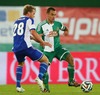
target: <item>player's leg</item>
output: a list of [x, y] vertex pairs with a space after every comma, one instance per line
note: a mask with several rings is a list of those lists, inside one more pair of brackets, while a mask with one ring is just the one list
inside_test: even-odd
[[77, 87], [81, 85], [75, 81], [74, 78], [74, 70], [75, 72], [74, 67], [74, 63], [73, 58], [71, 54], [69, 54], [67, 55], [65, 60], [69, 63], [68, 66], [69, 79], [68, 85], [70, 86], [74, 86]]
[[46, 56], [44, 54], [43, 57], [40, 59], [39, 60], [41, 64], [40, 65], [38, 78], [37, 76], [36, 81], [37, 82], [39, 86], [41, 91], [44, 92], [45, 89], [43, 83], [43, 77], [44, 75], [47, 71], [49, 62]]
[[59, 50], [60, 51], [56, 53], [56, 57], [60, 60], [64, 60], [68, 62], [69, 63], [68, 66], [68, 70], [67, 68], [69, 77], [69, 83], [68, 84], [69, 86], [73, 86], [77, 87], [81, 85], [79, 84], [78, 83], [74, 81], [74, 65], [73, 58], [69, 51], [67, 49], [60, 47]]
[[[43, 81], [45, 88], [45, 92], [50, 92], [49, 81], [49, 76], [48, 72], [46, 72], [43, 77]], [[44, 52], [44, 53], [47, 57], [48, 58], [50, 63], [51, 63], [55, 55], [54, 52]]]
[[44, 74], [48, 71], [47, 70], [49, 65], [49, 61], [47, 57], [44, 55], [43, 56], [41, 59], [39, 59], [40, 64], [41, 62], [39, 72], [38, 78], [39, 77], [42, 81], [43, 79]]
[[49, 83], [49, 76], [48, 72], [46, 72], [43, 77], [43, 83], [45, 88], [44, 92], [50, 92]]
[[16, 69], [16, 90], [19, 92], [24, 92], [25, 90], [21, 87], [21, 83], [22, 73], [24, 62], [25, 59], [23, 58], [25, 57], [23, 53], [21, 51], [16, 53], [15, 52], [16, 59], [17, 57], [18, 65]]
[[40, 63], [39, 73], [37, 79], [36, 77], [36, 81], [39, 85], [41, 91], [44, 91], [43, 78], [44, 75], [47, 71], [49, 65], [49, 61], [47, 57], [40, 51], [36, 49], [33, 49], [31, 46], [31, 49], [30, 47], [28, 51], [27, 49], [27, 54], [28, 52], [27, 56], [31, 58], [33, 61], [38, 60]]
[[16, 88], [17, 92], [24, 92], [26, 90], [24, 89], [23, 89], [20, 82], [21, 82], [22, 75], [22, 71], [24, 62], [20, 62], [16, 69]]

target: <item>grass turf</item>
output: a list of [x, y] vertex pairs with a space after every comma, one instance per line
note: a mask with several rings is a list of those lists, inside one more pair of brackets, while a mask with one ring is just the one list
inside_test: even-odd
[[74, 87], [70, 87], [65, 84], [66, 85], [62, 84], [50, 84], [50, 88], [51, 92], [49, 93], [41, 93], [39, 89], [38, 85], [34, 84], [31, 85], [29, 84], [25, 85], [22, 85], [23, 87], [26, 91], [24, 93], [20, 93], [16, 92], [15, 85], [0, 85], [0, 95], [100, 95], [100, 84], [94, 84], [93, 86], [93, 90], [91, 92], [87, 93], [82, 92], [81, 88], [80, 87], [76, 88]]

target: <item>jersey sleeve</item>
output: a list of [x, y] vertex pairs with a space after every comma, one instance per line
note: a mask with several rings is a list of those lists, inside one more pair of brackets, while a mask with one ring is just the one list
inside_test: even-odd
[[38, 34], [43, 34], [42, 25], [38, 24], [36, 30]]
[[60, 24], [60, 30], [65, 31], [66, 26], [64, 26], [61, 22]]
[[59, 21], [60, 27], [60, 29], [62, 29], [64, 25], [60, 22]]
[[34, 20], [32, 19], [28, 19], [27, 24], [29, 28], [29, 30], [35, 30], [36, 28], [34, 22]]

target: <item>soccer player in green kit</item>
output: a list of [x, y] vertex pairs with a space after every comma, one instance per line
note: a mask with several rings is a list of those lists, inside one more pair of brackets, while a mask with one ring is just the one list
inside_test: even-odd
[[[74, 65], [73, 58], [70, 52], [66, 49], [61, 46], [60, 41], [60, 36], [59, 32], [60, 30], [64, 31], [64, 35], [67, 36], [68, 34], [68, 28], [61, 23], [62, 22], [55, 21], [56, 14], [56, 10], [52, 7], [49, 7], [47, 10], [47, 19], [39, 23], [36, 30], [41, 36], [43, 40], [48, 42], [53, 45], [52, 46], [51, 48], [47, 46], [44, 47], [43, 50], [44, 53], [48, 58], [51, 63], [54, 57], [55, 57], [59, 60], [64, 60], [68, 62], [69, 63], [68, 65], [68, 69], [67, 67], [68, 71], [69, 77], [68, 85], [71, 86], [78, 87], [81, 85], [75, 81], [74, 78]], [[50, 92], [48, 81], [49, 79], [48, 73], [45, 73], [45, 75], [43, 79], [44, 79], [43, 82], [44, 82], [45, 90], [44, 92]]]

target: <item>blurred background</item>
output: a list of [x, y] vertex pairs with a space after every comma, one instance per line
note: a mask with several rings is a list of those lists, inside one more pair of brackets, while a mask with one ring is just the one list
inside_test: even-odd
[[[12, 52], [12, 38], [13, 34], [12, 30], [14, 21], [22, 15], [23, 6], [26, 4], [31, 4], [35, 6], [36, 8], [35, 23], [36, 25], [41, 21], [45, 19], [46, 15], [46, 9], [51, 6], [54, 7], [57, 11], [57, 15], [56, 20], [61, 22], [69, 28], [69, 37], [64, 37], [61, 30], [60, 36], [61, 42], [63, 46], [64, 47], [71, 51], [73, 56], [74, 56], [74, 60], [76, 65], [76, 79], [81, 82], [81, 81], [86, 80], [91, 80], [95, 83], [100, 83], [100, 70], [99, 72], [100, 64], [100, 15], [100, 1], [96, 0], [47, 0], [19, 0], [15, 1], [11, 0], [7, 1], [6, 0], [2, 0], [1, 2], [0, 0], [0, 84], [11, 84], [15, 83], [15, 70], [16, 64], [14, 63], [17, 63], [13, 53]], [[63, 68], [66, 68], [65, 62], [60, 62], [56, 59], [51, 63], [53, 63], [49, 70], [50, 75], [52, 71], [52, 67], [53, 69], [55, 65], [59, 69], [56, 69], [56, 75], [52, 75], [50, 81], [51, 79], [51, 83], [63, 83], [67, 81], [68, 81], [68, 76], [66, 76], [67, 72], [68, 71]], [[34, 79], [38, 72], [39, 71], [35, 72], [34, 70], [34, 66], [38, 67], [35, 62], [31, 62], [30, 59], [27, 59], [23, 78], [22, 82], [25, 83], [35, 83]], [[39, 49], [39, 44], [35, 42], [32, 42], [35, 47]], [[62, 63], [60, 64], [55, 64], [57, 63]], [[56, 76], [58, 77], [53, 77]]]

